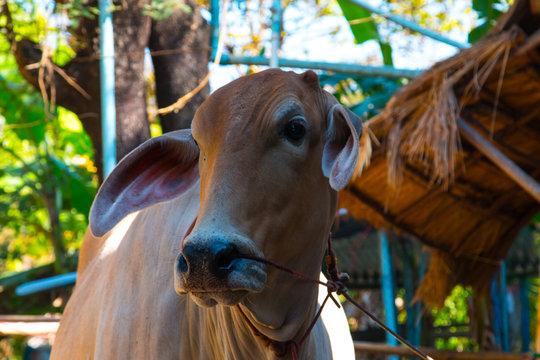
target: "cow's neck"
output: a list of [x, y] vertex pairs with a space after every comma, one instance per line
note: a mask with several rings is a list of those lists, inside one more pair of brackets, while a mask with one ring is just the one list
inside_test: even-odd
[[186, 302], [187, 325], [190, 330], [197, 329], [197, 332], [188, 331], [190, 339], [190, 348], [188, 353], [194, 358], [223, 359], [273, 359], [273, 355], [260, 339], [256, 338], [247, 326], [235, 307], [231, 307], [218, 305], [210, 308], [206, 308], [200, 307], [188, 298]]
[[[268, 343], [254, 332], [240, 312], [237, 306], [232, 307], [219, 305], [209, 308], [200, 307], [187, 297], [185, 299], [187, 319], [185, 329], [190, 335], [189, 347], [188, 352], [195, 358], [236, 359], [272, 359], [276, 358]], [[317, 324], [299, 350], [298, 359], [310, 359], [317, 351], [318, 343], [311, 340], [315, 336], [319, 336], [318, 332], [322, 330], [320, 320]], [[316, 314], [317, 305], [315, 302], [310, 318], [306, 320], [305, 326], [300, 327], [303, 329], [307, 328]], [[283, 359], [293, 359], [289, 352]]]

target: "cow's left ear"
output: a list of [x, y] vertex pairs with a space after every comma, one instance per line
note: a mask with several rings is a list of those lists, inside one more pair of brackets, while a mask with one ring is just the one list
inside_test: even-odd
[[328, 177], [330, 186], [337, 191], [341, 190], [347, 185], [353, 174], [358, 160], [359, 148], [359, 139], [362, 135], [362, 123], [360, 118], [347, 108], [339, 104], [334, 104], [331, 108], [328, 115], [328, 124], [326, 140], [323, 152], [322, 163], [322, 168], [324, 176]]
[[199, 178], [198, 165], [199, 149], [191, 135], [191, 130], [185, 129], [171, 132], [161, 136], [148, 140], [123, 158], [103, 183], [95, 199], [90, 212], [90, 229], [95, 236], [102, 236], [111, 229], [128, 214], [154, 204], [172, 199], [179, 196], [191, 187]]

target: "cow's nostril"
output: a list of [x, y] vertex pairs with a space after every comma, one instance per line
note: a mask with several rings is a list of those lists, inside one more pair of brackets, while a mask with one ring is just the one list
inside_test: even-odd
[[217, 252], [214, 261], [216, 269], [217, 275], [225, 275], [232, 270], [235, 261], [238, 257], [240, 253], [234, 246], [228, 246], [222, 249]]
[[188, 270], [188, 264], [185, 257], [183, 253], [180, 253], [179, 257], [178, 258], [178, 269], [179, 269], [181, 273], [186, 273]]

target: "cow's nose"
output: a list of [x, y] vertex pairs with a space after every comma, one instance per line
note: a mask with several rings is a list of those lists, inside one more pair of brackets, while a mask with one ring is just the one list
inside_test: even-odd
[[233, 243], [227, 242], [214, 242], [207, 246], [203, 246], [191, 244], [186, 244], [178, 257], [177, 266], [180, 273], [185, 276], [192, 275], [193, 272], [208, 271], [213, 275], [219, 278], [226, 277], [234, 268], [235, 264], [239, 259], [241, 254]]
[[225, 276], [234, 268], [234, 264], [239, 260], [240, 253], [235, 245], [230, 243], [224, 244], [219, 244], [211, 246], [214, 254], [214, 271], [216, 275], [220, 277]]

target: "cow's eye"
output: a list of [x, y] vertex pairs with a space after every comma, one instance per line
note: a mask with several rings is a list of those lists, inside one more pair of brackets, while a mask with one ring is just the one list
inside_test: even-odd
[[293, 118], [284, 126], [283, 131], [283, 135], [290, 141], [296, 143], [303, 139], [306, 133], [305, 119], [304, 121], [303, 118]]

